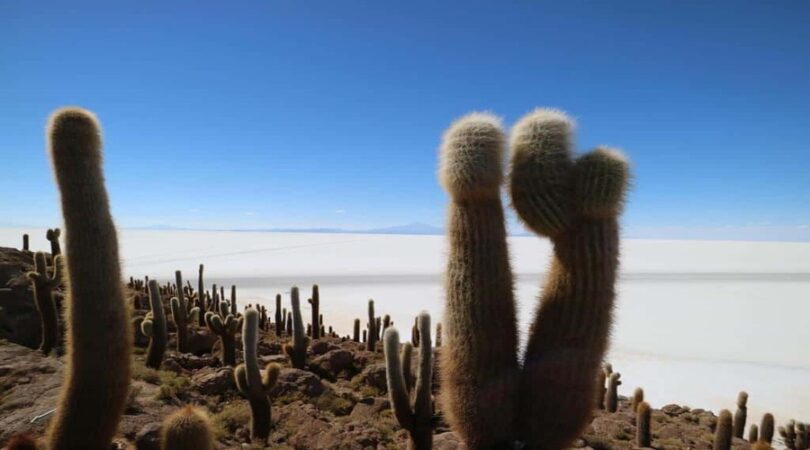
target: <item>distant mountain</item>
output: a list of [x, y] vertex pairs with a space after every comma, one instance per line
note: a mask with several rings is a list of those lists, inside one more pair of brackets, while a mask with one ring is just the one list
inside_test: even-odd
[[380, 228], [373, 229], [365, 231], [365, 233], [374, 234], [399, 234], [422, 235], [440, 235], [444, 234], [444, 229], [440, 227], [418, 222], [414, 222], [409, 224], [403, 225]]

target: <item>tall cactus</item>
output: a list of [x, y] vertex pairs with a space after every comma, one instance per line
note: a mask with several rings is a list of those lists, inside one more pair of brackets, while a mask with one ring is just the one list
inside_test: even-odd
[[298, 287], [294, 286], [291, 290], [292, 324], [293, 324], [292, 335], [292, 344], [287, 344], [284, 348], [285, 352], [290, 358], [292, 367], [299, 369], [304, 369], [306, 362], [306, 356], [309, 340], [305, 334], [305, 330], [301, 313], [300, 306], [299, 292]]
[[775, 428], [775, 423], [774, 416], [770, 413], [765, 413], [762, 418], [759, 429], [760, 440], [768, 443], [769, 445], [772, 444]]
[[742, 440], [744, 434], [747, 417], [747, 408], [748, 392], [742, 391], [738, 393], [737, 404], [737, 408], [734, 414], [733, 423], [733, 436]]
[[162, 423], [161, 436], [161, 450], [215, 450], [213, 429], [207, 414], [202, 409], [186, 406], [168, 416]]
[[222, 353], [221, 357], [223, 365], [232, 366], [236, 366], [235, 336], [236, 332], [242, 327], [242, 321], [244, 316], [237, 318], [233, 315], [229, 314], [224, 318], [220, 315], [210, 311], [205, 314], [205, 320], [208, 327], [211, 331], [219, 336], [222, 348]]
[[[509, 447], [517, 437], [515, 426], [518, 412], [516, 395], [518, 367], [516, 318], [512, 286], [513, 280], [509, 262], [500, 187], [503, 179], [501, 163], [505, 141], [498, 119], [485, 114], [471, 114], [455, 122], [444, 135], [440, 158], [440, 176], [442, 185], [449, 194], [447, 235], [449, 250], [445, 281], [445, 348], [442, 353], [441, 370], [443, 411], [448, 421], [470, 449]], [[486, 406], [479, 403], [486, 398]]]
[[644, 391], [641, 387], [637, 387], [634, 392], [631, 402], [631, 408], [633, 412], [636, 412], [639, 405], [641, 403], [644, 401]]
[[608, 384], [606, 397], [605, 402], [605, 407], [607, 411], [612, 413], [618, 411], [618, 386], [622, 384], [620, 379], [621, 375], [619, 372], [613, 372], [608, 379]]
[[353, 341], [358, 342], [360, 342], [360, 326], [361, 322], [359, 318], [354, 320], [353, 333]]
[[239, 365], [234, 372], [235, 380], [239, 391], [248, 399], [251, 411], [251, 441], [257, 443], [265, 443], [270, 433], [270, 429], [272, 424], [271, 405], [269, 398], [269, 392], [276, 383], [282, 367], [275, 363], [271, 363], [267, 365], [264, 372], [260, 371], [258, 364], [257, 352], [258, 336], [258, 312], [254, 309], [248, 309], [244, 314], [244, 320], [242, 332], [244, 355], [244, 363]]
[[368, 333], [366, 345], [366, 349], [373, 352], [376, 351], [377, 338], [378, 334], [376, 330], [376, 320], [374, 308], [374, 302], [371, 298], [368, 302]]
[[200, 263], [198, 271], [198, 302], [197, 307], [200, 308], [198, 315], [198, 322], [200, 327], [205, 326], [204, 315], [205, 310], [206, 312], [206, 293], [204, 287], [204, 265]]
[[283, 333], [284, 329], [284, 322], [283, 324], [284, 319], [282, 315], [281, 299], [281, 295], [277, 293], [276, 298], [275, 321], [275, 331], [277, 337], [281, 337]]
[[48, 355], [57, 345], [59, 338], [58, 313], [53, 291], [62, 283], [63, 275], [63, 264], [61, 254], [54, 259], [54, 269], [52, 277], [48, 275], [46, 255], [42, 252], [37, 252], [34, 257], [35, 270], [26, 274], [32, 283], [33, 295], [36, 307], [40, 315], [42, 331], [42, 335], [39, 350]]
[[133, 334], [124, 299], [116, 230], [111, 216], [101, 163], [101, 138], [99, 125], [93, 114], [78, 108], [66, 108], [53, 113], [48, 126], [50, 154], [60, 194], [65, 229], [67, 292], [65, 318], [68, 338], [65, 376], [55, 414], [49, 426], [47, 441], [48, 450], [109, 450], [123, 412], [130, 385], [131, 354]]
[[[440, 158], [440, 180], [450, 195], [448, 234], [450, 247], [446, 280], [447, 346], [441, 366], [445, 408], [449, 422], [471, 449], [508, 445], [517, 440], [529, 448], [564, 449], [579, 435], [589, 420], [596, 396], [596, 379], [608, 342], [611, 325], [618, 260], [618, 221], [629, 176], [626, 161], [613, 150], [599, 149], [575, 159], [571, 155], [571, 121], [562, 113], [550, 110], [538, 110], [521, 119], [512, 131], [509, 193], [519, 217], [535, 233], [551, 238], [554, 250], [551, 268], [529, 334], [521, 368], [517, 363], [517, 336], [511, 271], [509, 267], [500, 194], [504, 139], [498, 119], [485, 114], [471, 114], [454, 123], [445, 135]], [[468, 408], [479, 403], [486, 397], [487, 407]]]
[[51, 247], [51, 253], [52, 259], [61, 254], [61, 246], [59, 240], [61, 236], [61, 231], [58, 227], [54, 229], [48, 229], [46, 233], [46, 238], [49, 242]]
[[167, 346], [167, 328], [165, 314], [158, 283], [156, 280], [151, 280], [148, 285], [151, 310], [144, 318], [141, 324], [141, 329], [144, 335], [149, 337], [149, 343], [147, 351], [146, 366], [155, 369], [159, 369]]
[[730, 450], [732, 441], [732, 416], [729, 410], [724, 409], [720, 411], [715, 431], [715, 435], [713, 445], [713, 450]]
[[636, 446], [642, 448], [647, 448], [651, 447], [651, 409], [649, 404], [645, 401], [641, 401], [635, 411], [636, 415]]
[[235, 315], [233, 316], [238, 316], [237, 300], [236, 291], [236, 286], [232, 284], [231, 289], [230, 310], [230, 314]]
[[758, 441], [759, 441], [758, 428], [759, 427], [755, 424], [751, 424], [749, 428], [748, 441], [752, 444]]
[[26, 253], [30, 252], [29, 239], [29, 235], [27, 234], [23, 234], [23, 242], [22, 251]]
[[319, 339], [321, 337], [321, 333], [322, 323], [320, 319], [319, 306], [319, 288], [316, 283], [312, 288], [312, 296], [308, 300], [311, 306], [311, 311], [312, 339], [315, 340]]
[[384, 336], [384, 347], [388, 388], [390, 400], [394, 414], [401, 426], [409, 432], [408, 450], [430, 450], [432, 446], [432, 419], [433, 415], [431, 394], [432, 376], [432, 346], [430, 336], [430, 316], [426, 313], [421, 313], [418, 319], [421, 336], [419, 362], [414, 393], [407, 385], [400, 361], [399, 349], [400, 345], [398, 331], [392, 327], [388, 328]]
[[[173, 320], [175, 323], [177, 331], [176, 347], [178, 352], [183, 353], [188, 353], [188, 328], [193, 322], [197, 321], [201, 310], [197, 307], [192, 307], [188, 299], [184, 294], [182, 289], [177, 289], [177, 297], [171, 298], [170, 303]], [[178, 269], [175, 273], [176, 282], [177, 286], [182, 286], [182, 274]]]

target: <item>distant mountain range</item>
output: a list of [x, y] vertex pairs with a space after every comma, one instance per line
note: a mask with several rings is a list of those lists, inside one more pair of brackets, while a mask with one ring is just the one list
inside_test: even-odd
[[[362, 234], [393, 234], [416, 235], [444, 235], [444, 228], [439, 227], [419, 222], [415, 222], [407, 224], [387, 227], [355, 230], [351, 229], [333, 228], [324, 227], [320, 228], [263, 228], [241, 229], [228, 229], [206, 230], [204, 231], [222, 231], [245, 232], [280, 232], [303, 233]], [[161, 224], [139, 227], [133, 227], [133, 229], [154, 230], [172, 230], [195, 231], [201, 231], [203, 230], [192, 228], [184, 228]]]

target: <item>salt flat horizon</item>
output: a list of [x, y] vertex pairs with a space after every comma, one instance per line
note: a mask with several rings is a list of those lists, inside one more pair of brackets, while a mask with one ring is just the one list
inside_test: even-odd
[[[751, 396], [749, 417], [756, 421], [767, 410], [781, 419], [810, 417], [810, 354], [805, 350], [810, 334], [806, 319], [810, 314], [810, 243], [625, 239], [622, 243], [622, 259], [613, 336], [608, 359], [623, 376], [622, 394], [627, 395], [641, 385], [652, 404], [678, 403], [708, 409], [733, 408], [738, 390], [747, 390]], [[446, 252], [444, 236], [410, 235], [152, 230], [119, 230], [123, 275], [171, 280], [176, 269], [196, 287], [198, 263], [205, 264], [206, 285], [237, 285], [239, 304], [260, 303], [274, 307], [275, 294], [281, 293], [287, 306], [290, 286], [299, 285], [306, 296], [311, 284], [320, 284], [321, 308], [326, 323], [343, 335], [349, 334], [354, 318], [366, 319], [366, 300], [374, 298], [377, 315], [389, 314], [406, 335], [417, 312], [426, 310], [440, 322], [443, 314], [442, 275]], [[524, 334], [530, 322], [552, 249], [547, 240], [532, 236], [510, 236], [509, 241], [520, 330]], [[0, 228], [0, 246], [20, 247], [22, 233], [30, 233], [32, 249], [49, 250], [43, 229]]]

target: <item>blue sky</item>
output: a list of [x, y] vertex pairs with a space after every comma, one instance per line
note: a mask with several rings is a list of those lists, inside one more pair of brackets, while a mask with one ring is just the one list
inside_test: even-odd
[[635, 181], [623, 222], [629, 236], [810, 240], [810, 2], [701, 1], [439, 2], [275, 1], [71, 2], [6, 0], [0, 3], [0, 185], [0, 226], [47, 226], [59, 222], [58, 204], [44, 150], [43, 125], [51, 109], [72, 103], [95, 110], [104, 124], [108, 183], [118, 224], [127, 227], [162, 225], [196, 228], [372, 228], [418, 222], [441, 226], [446, 198], [436, 180], [436, 151], [442, 131], [455, 118], [472, 110], [491, 110], [510, 124], [537, 105], [563, 108], [579, 121], [579, 149], [605, 144], [622, 147], [634, 162]]

